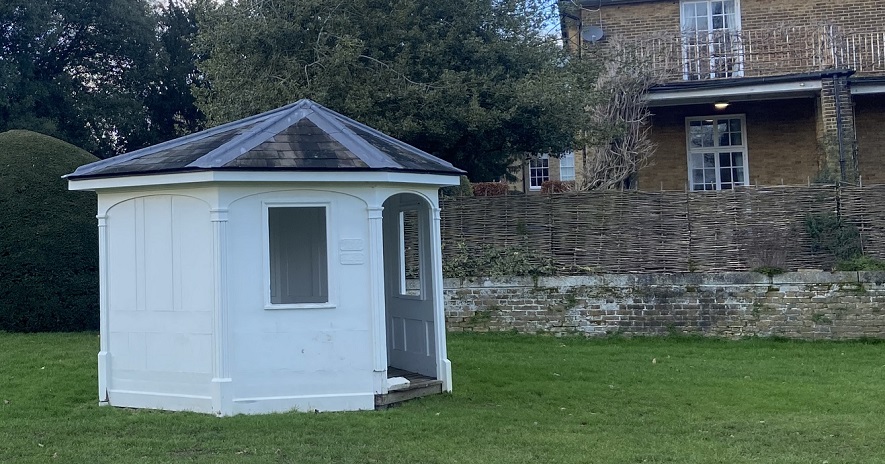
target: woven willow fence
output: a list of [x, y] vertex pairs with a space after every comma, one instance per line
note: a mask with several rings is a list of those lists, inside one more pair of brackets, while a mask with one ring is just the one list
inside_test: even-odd
[[838, 214], [858, 226], [867, 255], [885, 259], [885, 185], [869, 187], [765, 187], [716, 192], [575, 192], [546, 195], [522, 195], [444, 199], [442, 203], [442, 236], [444, 260], [456, 260], [459, 253], [479, 254], [491, 248], [527, 253], [534, 262], [552, 264], [559, 274], [646, 272], [743, 271], [765, 266], [794, 270], [805, 268], [829, 268], [833, 259], [825, 253], [812, 251], [811, 240], [804, 228], [808, 214]]

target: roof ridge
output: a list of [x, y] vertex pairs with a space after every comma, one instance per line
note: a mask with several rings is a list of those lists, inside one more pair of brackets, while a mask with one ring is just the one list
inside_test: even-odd
[[454, 168], [452, 164], [447, 161], [433, 155], [419, 148], [406, 143], [379, 130], [366, 125], [341, 114], [340, 117], [346, 120], [347, 122], [356, 126], [360, 129], [382, 138], [386, 141], [396, 145], [401, 148], [416, 152], [416, 154], [428, 160], [438, 163], [447, 165]]
[[265, 133], [275, 135], [280, 131], [272, 132], [268, 130], [286, 119], [287, 128], [302, 119], [309, 113], [302, 114], [293, 119], [289, 119], [299, 112], [309, 110], [314, 103], [308, 99], [302, 99], [292, 104], [276, 109], [277, 115], [270, 115], [265, 121], [225, 143], [188, 164], [187, 167], [206, 168], [227, 164], [246, 152], [266, 141], [266, 137], [262, 139], [258, 137]]
[[[410, 151], [417, 152], [416, 154], [430, 161], [447, 165], [454, 168], [452, 164], [447, 161], [433, 155], [417, 147], [410, 145], [379, 130], [357, 121], [347, 116], [325, 107], [317, 103], [316, 105], [326, 110], [345, 122], [354, 125], [358, 128], [383, 139], [388, 142], [395, 144], [399, 147]], [[356, 137], [363, 139], [359, 135], [355, 134], [345, 126], [341, 127]], [[373, 145], [372, 147], [378, 152], [383, 154], [383, 152]]]
[[370, 168], [383, 168], [390, 167], [392, 168], [400, 166], [387, 156], [380, 150], [338, 121], [337, 119], [344, 116], [327, 108], [317, 105], [327, 113], [315, 111], [307, 116], [309, 120], [325, 131], [331, 137], [354, 154], [358, 158], [367, 164]]
[[288, 105], [251, 116], [219, 125], [205, 130], [192, 133], [130, 152], [108, 158], [78, 167], [74, 172], [62, 177], [86, 175], [96, 170], [153, 154], [157, 152], [200, 140], [226, 132], [270, 116], [274, 113], [285, 109], [297, 103]]

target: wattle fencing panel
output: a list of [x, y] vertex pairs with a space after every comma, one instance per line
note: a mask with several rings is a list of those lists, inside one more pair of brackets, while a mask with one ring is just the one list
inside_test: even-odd
[[631, 191], [573, 192], [557, 194], [446, 198], [442, 201], [442, 233], [444, 261], [453, 262], [466, 254], [476, 256], [492, 250], [525, 254], [539, 266], [552, 266], [561, 275], [595, 273], [725, 271], [745, 271], [767, 266], [789, 270], [827, 268], [833, 264], [833, 258], [824, 252], [812, 250], [812, 241], [804, 229], [808, 215], [836, 214], [858, 226], [866, 255], [885, 259], [885, 185], [866, 187], [805, 186], [754, 187], [714, 192], [653, 192]]

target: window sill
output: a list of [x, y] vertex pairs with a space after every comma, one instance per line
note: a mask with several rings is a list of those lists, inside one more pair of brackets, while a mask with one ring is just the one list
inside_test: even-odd
[[324, 303], [307, 303], [285, 304], [264, 304], [264, 310], [300, 310], [323, 309], [333, 309], [337, 308], [337, 304], [330, 302]]

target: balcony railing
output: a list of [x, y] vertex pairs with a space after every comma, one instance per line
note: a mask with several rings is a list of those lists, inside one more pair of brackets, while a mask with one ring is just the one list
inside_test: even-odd
[[642, 61], [650, 64], [665, 81], [715, 79], [734, 77], [757, 77], [808, 72], [839, 68], [853, 69], [860, 75], [885, 74], [885, 32], [867, 33], [844, 33], [832, 25], [813, 26], [784, 26], [763, 30], [722, 31], [672, 35], [658, 35], [619, 43], [615, 45], [636, 54]]

